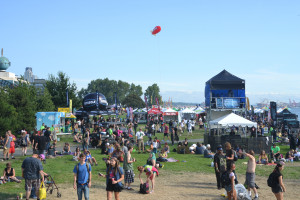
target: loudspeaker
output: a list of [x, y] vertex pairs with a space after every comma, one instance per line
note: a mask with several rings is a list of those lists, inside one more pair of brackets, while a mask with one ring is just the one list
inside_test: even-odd
[[270, 102], [270, 108], [271, 118], [273, 121], [277, 121], [277, 107], [276, 102]]

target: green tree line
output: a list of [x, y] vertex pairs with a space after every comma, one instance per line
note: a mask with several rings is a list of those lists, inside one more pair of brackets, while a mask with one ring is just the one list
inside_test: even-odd
[[[79, 109], [82, 105], [82, 100], [86, 94], [98, 91], [106, 97], [109, 104], [115, 104], [114, 94], [117, 93], [117, 102], [126, 107], [141, 108], [145, 107], [145, 103], [141, 96], [143, 95], [142, 86], [131, 83], [132, 84], [119, 80], [101, 79], [91, 80], [86, 89], [83, 88], [79, 91], [77, 91], [77, 87], [75, 83], [71, 83], [69, 78], [64, 72], [58, 72], [56, 76], [51, 74], [46, 81], [43, 92], [32, 85], [22, 82], [21, 81], [12, 88], [6, 87], [0, 87], [0, 135], [5, 135], [6, 130], [10, 130], [14, 133], [23, 129], [29, 130], [34, 130], [36, 124], [36, 120], [35, 116], [36, 112], [56, 111], [60, 107], [67, 107], [67, 95], [66, 91], [68, 90], [69, 99], [72, 99], [73, 108]], [[144, 94], [146, 96], [148, 101], [147, 103], [149, 107], [153, 104], [156, 104], [155, 98], [161, 99], [159, 86], [156, 83], [147, 88]]]

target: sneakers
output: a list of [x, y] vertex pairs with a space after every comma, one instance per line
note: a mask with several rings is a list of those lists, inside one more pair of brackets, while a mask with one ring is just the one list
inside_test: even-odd
[[127, 190], [135, 190], [133, 188], [129, 187], [127, 187]]
[[254, 197], [254, 199], [252, 200], [258, 200], [259, 198], [258, 197]]

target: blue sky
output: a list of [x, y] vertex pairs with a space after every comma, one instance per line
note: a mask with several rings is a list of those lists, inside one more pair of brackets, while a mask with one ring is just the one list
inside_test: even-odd
[[[135, 1], [81, 1], [69, 0], [35, 1], [29, 0], [9, 1], [1, 1], [0, 17], [1, 21], [0, 38], [0, 48], [4, 48], [4, 55], [10, 59], [12, 66], [7, 70], [18, 75], [23, 75], [26, 67], [32, 67], [34, 74], [41, 78], [47, 78], [49, 74], [55, 74], [59, 71], [64, 71], [79, 88], [86, 87], [90, 81], [99, 78], [106, 78], [126, 81], [141, 85], [144, 91], [149, 85], [156, 83], [160, 86], [164, 100], [174, 95], [174, 101], [183, 101], [202, 102], [204, 98], [204, 90], [205, 82], [224, 69], [246, 80], [246, 91], [252, 102], [259, 101], [263, 98], [272, 96], [286, 101], [290, 98], [300, 101], [300, 67], [300, 58], [299, 54], [300, 44], [300, 1], [279, 1], [275, 0], [253, 1], [208, 0], [182, 1], [169, 0]], [[155, 37], [151, 35], [149, 31], [158, 25], [162, 27], [162, 31]]]

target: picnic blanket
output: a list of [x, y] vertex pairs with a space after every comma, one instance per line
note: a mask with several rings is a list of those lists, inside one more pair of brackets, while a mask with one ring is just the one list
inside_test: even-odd
[[173, 158], [169, 158], [168, 157], [167, 162], [179, 162], [179, 161]]

